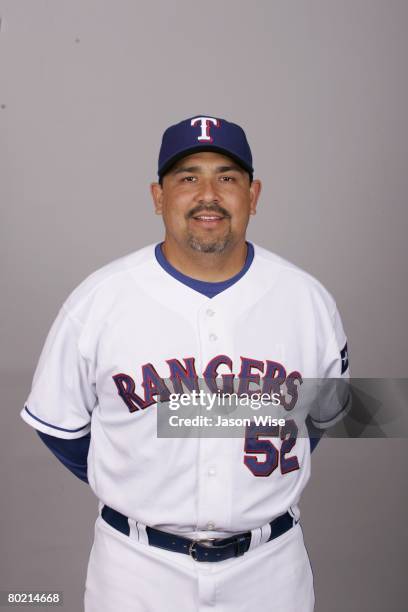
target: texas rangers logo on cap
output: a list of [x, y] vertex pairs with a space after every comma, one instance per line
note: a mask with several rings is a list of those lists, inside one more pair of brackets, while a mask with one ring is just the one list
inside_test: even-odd
[[197, 115], [191, 118], [184, 120], [166, 129], [163, 135], [158, 164], [158, 174], [160, 179], [179, 159], [195, 152], [206, 151], [215, 151], [231, 157], [249, 173], [251, 178], [253, 174], [252, 155], [244, 130], [238, 125], [227, 120], [205, 115]]
[[220, 124], [218, 119], [211, 117], [196, 117], [191, 120], [191, 126], [196, 126], [194, 125], [200, 124], [201, 130], [201, 135], [197, 136], [197, 140], [201, 142], [213, 142], [213, 139], [210, 134], [210, 126], [213, 125], [219, 128]]

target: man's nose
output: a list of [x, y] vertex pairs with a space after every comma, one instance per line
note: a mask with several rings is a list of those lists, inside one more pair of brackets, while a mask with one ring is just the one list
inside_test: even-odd
[[203, 177], [200, 181], [198, 190], [197, 197], [200, 202], [208, 203], [217, 202], [219, 201], [219, 195], [217, 187], [216, 179], [209, 177]]

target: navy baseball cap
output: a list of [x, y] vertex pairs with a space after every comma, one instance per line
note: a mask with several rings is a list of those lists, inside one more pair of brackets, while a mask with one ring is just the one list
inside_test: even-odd
[[253, 175], [252, 154], [244, 131], [239, 125], [229, 122], [224, 119], [201, 115], [197, 115], [169, 127], [163, 134], [158, 163], [158, 175], [160, 180], [172, 165], [180, 159], [192, 153], [204, 151], [213, 151], [222, 153], [230, 157], [234, 160], [250, 174], [251, 180]]

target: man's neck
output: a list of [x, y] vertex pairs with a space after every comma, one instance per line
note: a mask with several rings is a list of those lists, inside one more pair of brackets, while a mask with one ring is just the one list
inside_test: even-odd
[[221, 282], [229, 279], [240, 272], [245, 263], [247, 252], [247, 245], [245, 240], [220, 253], [206, 253], [195, 250], [189, 247], [184, 248], [165, 239], [162, 247], [164, 255], [169, 263], [175, 268], [187, 276], [200, 280], [208, 282]]

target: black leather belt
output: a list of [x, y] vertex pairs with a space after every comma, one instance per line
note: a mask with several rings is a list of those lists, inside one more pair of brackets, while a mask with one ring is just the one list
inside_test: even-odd
[[[201, 562], [216, 562], [243, 555], [249, 548], [251, 540], [251, 531], [224, 538], [210, 538], [198, 540], [194, 540], [166, 532], [147, 526], [146, 531], [149, 545], [189, 555], [195, 560]], [[102, 518], [110, 525], [128, 537], [130, 533], [128, 518], [114, 509], [104, 505], [101, 514]], [[272, 531], [267, 541], [273, 540], [283, 534], [295, 525], [297, 521], [287, 512], [269, 523]]]

